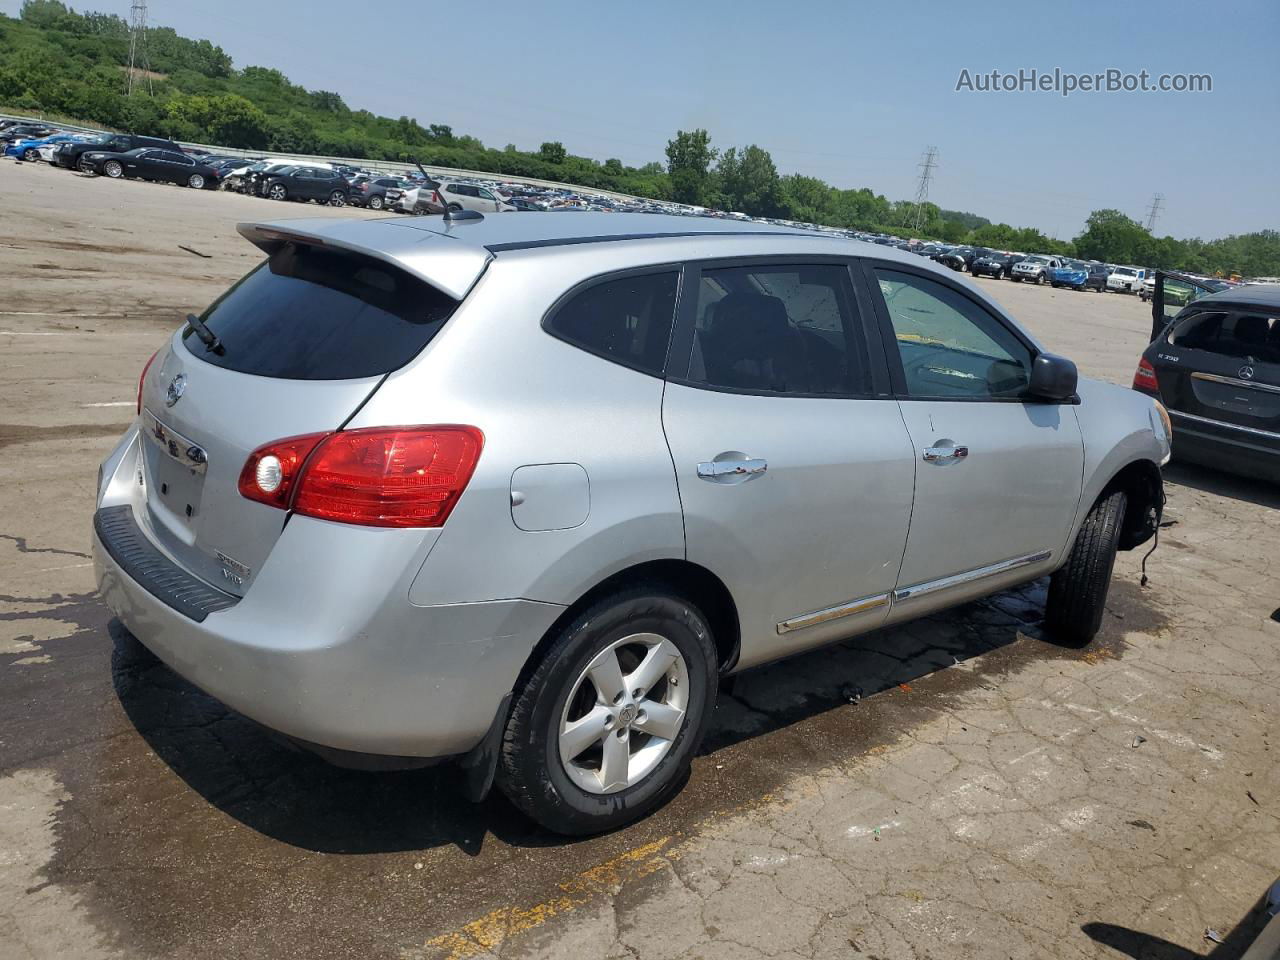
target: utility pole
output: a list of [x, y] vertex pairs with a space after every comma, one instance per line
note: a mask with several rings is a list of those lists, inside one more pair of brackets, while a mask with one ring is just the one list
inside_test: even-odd
[[1145, 226], [1148, 233], [1152, 233], [1157, 219], [1161, 211], [1164, 199], [1163, 195], [1159, 193], [1154, 193], [1148, 212]]
[[146, 36], [147, 4], [146, 0], [132, 0], [130, 15], [130, 35], [129, 58], [126, 83], [126, 96], [133, 94], [137, 68], [141, 69], [146, 77], [147, 92], [150, 96], [153, 92], [149, 61], [146, 49]]
[[920, 174], [912, 212], [910, 216], [910, 224], [913, 230], [918, 232], [922, 224], [924, 213], [923, 206], [927, 202], [929, 186], [937, 161], [938, 149], [934, 146], [930, 146], [923, 155], [919, 164]]

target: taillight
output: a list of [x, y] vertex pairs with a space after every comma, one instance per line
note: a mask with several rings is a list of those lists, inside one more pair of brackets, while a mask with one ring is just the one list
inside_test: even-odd
[[150, 367], [158, 355], [159, 350], [153, 353], [144, 366], [138, 381], [136, 412], [140, 415], [142, 408], [142, 399], [144, 382]]
[[470, 480], [483, 447], [483, 434], [475, 427], [446, 425], [425, 427], [379, 427], [297, 437], [268, 444], [253, 452], [240, 474], [239, 489], [245, 497], [303, 515], [351, 524], [388, 527], [442, 527]]
[[443, 199], [441, 195], [438, 191], [433, 191], [433, 202], [442, 206], [445, 206]]
[[248, 458], [239, 476], [238, 489], [243, 497], [287, 510], [300, 473], [307, 458], [328, 433], [315, 433], [282, 439], [257, 448]]
[[1132, 385], [1133, 389], [1159, 393], [1159, 385], [1155, 369], [1145, 357], [1140, 359], [1138, 367], [1135, 373]]

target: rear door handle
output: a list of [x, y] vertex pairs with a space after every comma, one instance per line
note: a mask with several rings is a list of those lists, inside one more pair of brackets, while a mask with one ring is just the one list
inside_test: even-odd
[[768, 466], [767, 461], [761, 457], [729, 460], [716, 460], [697, 463], [697, 476], [701, 479], [719, 483], [735, 483], [744, 482], [765, 474]]
[[922, 452], [923, 460], [927, 462], [942, 462], [968, 458], [969, 448], [963, 445], [954, 445], [952, 446], [936, 446], [925, 448]]

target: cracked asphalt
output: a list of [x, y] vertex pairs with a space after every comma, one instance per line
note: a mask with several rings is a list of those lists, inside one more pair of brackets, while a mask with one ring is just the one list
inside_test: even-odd
[[[5, 164], [0, 170], [0, 386], [0, 958], [627, 958], [1151, 958], [1238, 957], [1262, 925], [1259, 901], [1280, 872], [1280, 778], [1271, 741], [1280, 706], [1279, 490], [1177, 463], [1167, 469], [1168, 521], [1140, 587], [1140, 554], [1120, 556], [1101, 638], [1085, 651], [1060, 650], [1040, 635], [1044, 582], [745, 674], [721, 698], [712, 731], [681, 794], [645, 822], [607, 836], [571, 842], [539, 831], [497, 796], [476, 807], [461, 799], [448, 768], [386, 775], [342, 771], [288, 750], [177, 677], [142, 648], [97, 601], [87, 554], [96, 466], [130, 418], [140, 367], [185, 313], [202, 307], [256, 260], [234, 222], [330, 211]], [[1051, 347], [1075, 359], [1085, 374], [1128, 383], [1150, 321], [1136, 299], [979, 281]]]

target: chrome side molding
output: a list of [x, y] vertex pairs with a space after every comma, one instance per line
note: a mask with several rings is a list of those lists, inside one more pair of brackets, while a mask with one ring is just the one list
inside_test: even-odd
[[791, 632], [867, 611], [890, 604], [890, 595], [886, 593], [851, 601], [790, 619], [777, 624], [776, 629], [780, 636]]
[[894, 590], [893, 601], [898, 602], [958, 586], [1006, 572], [1045, 561], [1051, 557], [1052, 551], [1045, 550], [1036, 553], [1014, 558], [934, 580]]

